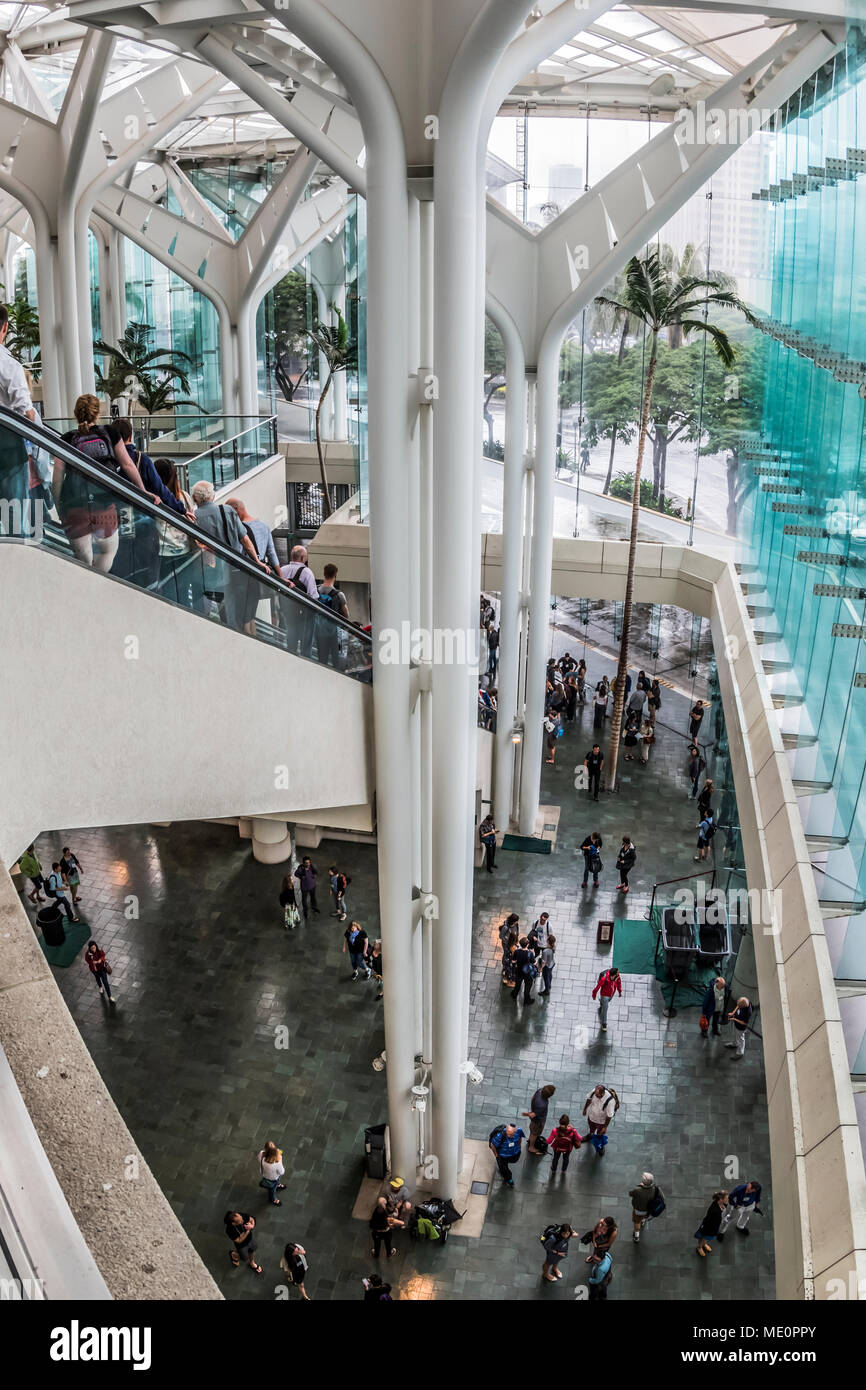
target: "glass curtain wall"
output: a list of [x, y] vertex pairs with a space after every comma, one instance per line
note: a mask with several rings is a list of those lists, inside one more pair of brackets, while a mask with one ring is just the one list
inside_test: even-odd
[[[736, 537], [740, 489], [738, 438], [759, 426], [763, 401], [764, 341], [741, 313], [714, 309], [710, 320], [724, 328], [736, 351], [735, 367], [727, 371], [699, 334], [662, 333], [641, 488], [641, 537], [711, 543], [716, 535]], [[591, 305], [571, 325], [562, 351], [556, 467], [559, 481], [576, 489], [571, 505], [559, 490], [555, 521], [556, 534], [622, 536], [628, 529], [627, 503], [632, 491], [648, 351], [640, 327], [613, 310]], [[568, 118], [499, 118], [490, 147], [497, 159], [489, 191], [534, 228], [552, 220], [628, 156], [665, 128], [661, 112], [651, 118], [626, 120], [579, 114]], [[768, 181], [773, 134], [757, 131], [667, 223], [643, 252], [657, 251], [673, 273], [712, 279], [751, 306], [767, 302], [767, 229], [753, 191]], [[500, 391], [485, 406], [484, 450], [490, 458], [501, 457], [504, 428], [504, 397]], [[612, 298], [622, 297], [622, 274], [607, 289]], [[512, 160], [512, 181], [503, 183], [505, 160]], [[663, 527], [656, 524], [653, 513], [666, 518]]]
[[128, 321], [149, 324], [154, 329], [153, 346], [187, 353], [190, 358], [190, 397], [209, 413], [217, 413], [221, 407], [221, 389], [219, 351], [219, 328], [216, 309], [203, 295], [131, 241], [124, 239], [124, 273], [126, 288], [126, 316]]
[[[756, 603], [756, 625], [766, 629], [766, 657], [778, 668], [769, 676], [776, 700], [787, 705], [781, 717], [807, 834], [820, 849], [819, 892], [828, 899], [853, 901], [866, 898], [866, 647], [866, 450], [866, 319], [862, 311], [866, 287], [866, 83], [863, 34], [851, 29], [847, 45], [818, 80], [806, 85], [777, 117], [768, 180], [755, 197], [769, 254], [763, 319], [766, 365], [761, 429], [744, 440], [742, 555], [750, 588], [767, 587]], [[843, 953], [857, 951], [837, 973], [866, 975], [866, 936], [849, 933]]]

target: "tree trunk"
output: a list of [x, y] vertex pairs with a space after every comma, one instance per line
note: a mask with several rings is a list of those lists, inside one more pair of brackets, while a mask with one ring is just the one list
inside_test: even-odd
[[737, 535], [738, 507], [737, 490], [739, 458], [738, 450], [734, 448], [729, 451], [726, 468], [728, 493], [727, 514], [727, 523], [726, 528], [729, 535]]
[[660, 441], [659, 476], [659, 486], [657, 506], [660, 513], [664, 513], [665, 507], [666, 475], [666, 460], [669, 441], [666, 435], [662, 434]]
[[658, 498], [660, 477], [659, 468], [659, 463], [661, 452], [661, 432], [657, 427], [655, 435], [652, 438], [652, 456], [651, 460], [653, 473], [652, 499], [655, 503]]
[[615, 422], [612, 429], [611, 442], [608, 467], [602, 495], [607, 495], [610, 489], [612, 478], [612, 474], [614, 463], [614, 455], [617, 437], [618, 427], [618, 422]]
[[631, 525], [619, 655], [615, 687], [611, 734], [607, 763], [607, 790], [615, 790], [629, 651], [629, 642], [632, 614], [634, 575], [639, 516], [640, 480], [648, 429], [657, 351], [657, 332], [654, 332], [645, 389], [632, 502]]
[[[618, 430], [618, 422], [614, 422], [611, 438], [611, 444], [607, 474], [603, 489], [603, 495], [609, 494], [614, 463], [614, 456]], [[622, 366], [627, 337], [630, 325], [628, 316], [623, 322], [618, 353], [617, 365]]]
[[323, 492], [323, 519], [327, 519], [331, 516], [332, 512], [321, 431], [321, 411], [333, 378], [333, 372], [329, 371], [324, 387], [321, 392], [317, 406], [315, 418], [316, 442]]

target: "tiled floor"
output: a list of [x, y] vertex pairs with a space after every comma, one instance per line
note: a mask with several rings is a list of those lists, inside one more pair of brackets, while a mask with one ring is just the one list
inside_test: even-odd
[[[562, 807], [556, 850], [552, 856], [499, 852], [497, 873], [477, 872], [469, 1054], [485, 1074], [483, 1084], [468, 1093], [467, 1134], [483, 1140], [496, 1123], [524, 1111], [538, 1082], [557, 1085], [550, 1113], [577, 1116], [594, 1081], [612, 1083], [623, 1102], [603, 1161], [587, 1146], [573, 1157], [568, 1176], [550, 1180], [548, 1161], [523, 1158], [513, 1191], [494, 1185], [482, 1238], [414, 1247], [402, 1238], [386, 1272], [403, 1297], [449, 1299], [572, 1299], [587, 1270], [575, 1241], [559, 1285], [541, 1284], [539, 1232], [551, 1220], [568, 1220], [582, 1232], [601, 1214], [615, 1214], [621, 1227], [611, 1299], [771, 1299], [774, 1295], [771, 1221], [755, 1217], [748, 1241], [732, 1232], [710, 1258], [698, 1260], [692, 1235], [716, 1186], [731, 1186], [732, 1165], [769, 1186], [768, 1134], [760, 1042], [751, 1037], [744, 1062], [699, 1035], [694, 1009], [665, 1020], [657, 986], [649, 977], [626, 977], [624, 997], [612, 1006], [608, 1034], [601, 1035], [589, 991], [602, 961], [594, 940], [598, 917], [643, 916], [653, 880], [691, 872], [696, 818], [683, 773], [685, 698], [668, 694], [663, 728], [648, 769], [622, 763], [620, 792], [593, 805], [572, 790], [573, 769], [587, 751], [589, 713], [565, 734], [554, 769], [544, 768], [542, 800]], [[361, 1178], [362, 1127], [385, 1119], [385, 1079], [369, 1065], [384, 1044], [382, 1009], [370, 984], [349, 982], [340, 931], [321, 893], [322, 915], [292, 934], [283, 931], [277, 897], [282, 870], [261, 867], [229, 827], [192, 824], [57, 833], [40, 837], [41, 858], [68, 842], [85, 865], [82, 908], [113, 966], [118, 1008], [109, 1013], [82, 962], [54, 973], [136, 1141], [228, 1299], [272, 1299], [283, 1280], [277, 1264], [285, 1239], [301, 1241], [310, 1255], [309, 1289], [315, 1299], [356, 1299], [371, 1265], [366, 1228], [350, 1216]], [[550, 1001], [516, 1007], [501, 985], [495, 946], [497, 924], [513, 909], [529, 925], [541, 909], [550, 910], [560, 946]], [[324, 844], [314, 858], [323, 875], [333, 856], [352, 875], [351, 908], [373, 934], [376, 928], [375, 852], [366, 846]], [[264, 1280], [230, 1266], [221, 1217], [228, 1207], [257, 1214]], [[664, 1188], [669, 1208], [636, 1248], [631, 1241], [627, 1192], [647, 1167]], [[281, 1209], [269, 1208], [259, 1187], [255, 1152], [268, 1137], [284, 1146], [288, 1176]], [[604, 877], [597, 894], [581, 891], [578, 843], [594, 827], [606, 838]], [[638, 845], [638, 859], [627, 906], [615, 895], [614, 841], [626, 829]], [[590, 677], [611, 665], [592, 655]]]

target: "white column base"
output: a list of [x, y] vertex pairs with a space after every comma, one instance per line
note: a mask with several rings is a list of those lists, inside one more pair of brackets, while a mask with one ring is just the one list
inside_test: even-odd
[[271, 865], [285, 862], [291, 858], [292, 850], [292, 841], [287, 822], [254, 818], [251, 821], [251, 840], [253, 856], [259, 862]]

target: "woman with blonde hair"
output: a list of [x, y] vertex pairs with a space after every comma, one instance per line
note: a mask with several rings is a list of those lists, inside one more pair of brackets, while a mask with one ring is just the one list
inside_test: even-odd
[[[52, 479], [53, 496], [74, 555], [80, 561], [103, 573], [111, 569], [119, 545], [118, 516], [115, 496], [108, 490], [103, 491], [97, 483], [55, 458]], [[139, 471], [129, 456], [118, 431], [112, 424], [99, 425], [100, 403], [95, 395], [83, 394], [75, 401], [74, 410], [77, 426], [62, 437], [87, 459], [105, 469], [108, 474], [121, 475], [141, 492], [145, 491]]]
[[267, 1141], [263, 1149], [257, 1154], [260, 1164], [261, 1177], [259, 1185], [269, 1191], [271, 1205], [281, 1205], [281, 1201], [276, 1196], [276, 1192], [285, 1188], [285, 1184], [280, 1181], [285, 1171], [282, 1159], [282, 1151], [271, 1141]]

